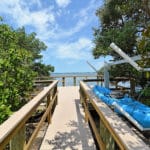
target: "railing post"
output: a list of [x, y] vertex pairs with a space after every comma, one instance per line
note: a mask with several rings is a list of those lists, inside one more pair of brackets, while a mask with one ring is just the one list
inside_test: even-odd
[[73, 77], [74, 82], [74, 86], [76, 86], [76, 76]]
[[88, 98], [84, 97], [85, 101], [85, 122], [88, 122], [88, 108], [87, 99]]
[[10, 144], [10, 150], [23, 150], [25, 146], [25, 125], [19, 130], [21, 131], [17, 131], [19, 132], [11, 139]]
[[[54, 94], [57, 93], [57, 85], [54, 89]], [[56, 101], [56, 105], [58, 105], [58, 96], [56, 96], [56, 100], [54, 101]]]
[[62, 77], [62, 86], [65, 86], [65, 77]]
[[[49, 93], [47, 97], [47, 109], [50, 104], [51, 98], [51, 94]], [[47, 114], [47, 118], [49, 125], [51, 122], [51, 110], [50, 108], [48, 115]]]
[[132, 77], [130, 80], [130, 84], [131, 96], [134, 96], [135, 92], [135, 81]]
[[[97, 75], [97, 80], [99, 79], [99, 75]], [[98, 84], [99, 86], [99, 81], [97, 81], [97, 86]]]
[[103, 78], [101, 75], [101, 86], [103, 86], [103, 80], [102, 82]]
[[87, 122], [88, 121], [87, 110], [86, 98], [81, 85], [80, 83], [80, 101], [83, 107], [85, 115], [84, 116], [85, 122]]

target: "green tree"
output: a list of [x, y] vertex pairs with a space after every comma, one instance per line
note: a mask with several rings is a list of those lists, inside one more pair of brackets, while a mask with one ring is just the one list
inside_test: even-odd
[[[144, 60], [149, 60], [143, 56], [148, 56], [149, 48], [149, 38], [146, 36], [149, 36], [149, 10], [147, 6], [149, 6], [147, 4], [148, 0], [143, 0], [145, 1], [139, 0], [134, 1], [132, 0], [106, 0], [104, 5], [103, 7], [98, 9], [96, 13], [101, 23], [99, 27], [100, 28], [94, 29], [94, 39], [95, 47], [93, 50], [93, 55], [96, 59], [97, 58], [103, 55], [111, 55], [116, 59], [123, 59], [120, 56], [110, 49], [109, 46], [111, 42], [114, 42], [130, 56], [136, 55], [135, 54], [135, 52], [139, 54], [142, 54], [143, 58], [143, 61], [139, 63], [145, 66]], [[127, 71], [130, 77], [137, 77], [139, 73], [128, 64], [127, 63], [126, 67], [122, 67], [126, 65], [121, 65], [113, 67], [111, 72], [116, 76], [115, 72], [119, 73], [116, 75], [127, 75]], [[148, 61], [147, 62], [146, 66], [149, 66]]]
[[54, 71], [54, 67], [50, 65], [45, 65], [39, 62], [38, 64], [38, 61], [42, 58], [41, 51], [46, 49], [46, 48], [45, 44], [38, 39], [36, 38], [36, 34], [34, 33], [28, 34], [26, 33], [24, 28], [18, 29], [19, 30], [14, 30], [13, 28], [8, 25], [1, 22], [0, 25], [0, 80], [0, 123], [1, 123], [8, 118], [11, 113], [17, 110], [23, 105], [25, 104], [27, 99], [26, 98], [31, 90], [33, 86], [33, 82], [35, 78], [39, 75], [49, 75], [50, 71]]
[[21, 49], [22, 48], [25, 49], [31, 53], [33, 57], [32, 56], [33, 60], [32, 68], [36, 73], [37, 71], [38, 76], [43, 76], [48, 75], [46, 76], [50, 75], [50, 73], [54, 71], [54, 67], [50, 65], [46, 65], [41, 63], [41, 59], [42, 57], [41, 52], [45, 50], [46, 50], [47, 46], [41, 41], [37, 38], [36, 37], [36, 33], [26, 34], [24, 26], [23, 28], [20, 28], [16, 31], [18, 39], [17, 43]]
[[1, 122], [9, 116], [11, 112], [16, 110], [25, 102], [24, 99], [28, 91], [31, 90], [33, 82], [33, 78], [35, 77], [35, 73], [33, 72], [31, 68], [32, 64], [32, 60], [33, 58], [31, 53], [30, 53], [25, 49], [19, 47], [17, 43], [18, 42], [18, 38], [16, 33], [12, 28], [7, 25], [2, 23], [1, 25], [0, 23], [0, 54], [1, 52], [0, 59], [0, 103], [2, 104], [0, 108], [1, 113], [0, 118], [0, 122]]
[[32, 68], [34, 71], [38, 72], [38, 76], [40, 77], [41, 76], [49, 76], [50, 74], [50, 72], [54, 72], [54, 67], [50, 65], [46, 65], [39, 62], [38, 62], [34, 63], [34, 64]]

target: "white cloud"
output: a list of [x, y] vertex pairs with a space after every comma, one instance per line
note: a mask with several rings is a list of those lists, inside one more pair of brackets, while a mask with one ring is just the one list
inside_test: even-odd
[[48, 37], [46, 38], [51, 38], [57, 40], [61, 39], [62, 38], [66, 38], [71, 36], [78, 32], [85, 26], [86, 22], [86, 20], [82, 19], [84, 20], [79, 20], [76, 24], [76, 25], [71, 28], [68, 29], [60, 28], [58, 24], [55, 25], [55, 29], [54, 27], [51, 31], [50, 29], [46, 34], [42, 34], [46, 37], [44, 38]]
[[64, 8], [68, 6], [70, 4], [71, 0], [56, 0], [56, 2], [59, 7], [63, 7]]
[[55, 56], [56, 56], [63, 59], [68, 59], [66, 58], [77, 60], [87, 59], [92, 57], [91, 55], [92, 43], [90, 39], [86, 38], [79, 38], [77, 41], [69, 43], [71, 42], [62, 43], [60, 40], [63, 39], [63, 41], [69, 37], [73, 36], [74, 34], [79, 32], [87, 26], [95, 19], [93, 14], [95, 7], [94, 0], [90, 3], [86, 5], [88, 6], [86, 7], [81, 10], [74, 16], [72, 14], [72, 19], [75, 19], [76, 21], [72, 27], [68, 28], [61, 28], [59, 24], [58, 23], [56, 16], [57, 16], [61, 17], [62, 13], [66, 12], [67, 10], [68, 16], [72, 13], [70, 11], [66, 9], [61, 9], [68, 6], [71, 2], [71, 0], [56, 0], [56, 2], [60, 8], [56, 11], [54, 11], [53, 6], [50, 6], [46, 8], [42, 8], [42, 1], [38, 0], [37, 0], [37, 4], [40, 9], [32, 10], [31, 12], [31, 6], [36, 4], [36, 0], [31, 0], [31, 3], [26, 3], [30, 1], [28, 0], [0, 0], [0, 7], [1, 5], [0, 13], [6, 14], [10, 15], [12, 20], [15, 22], [18, 27], [23, 26], [29, 26], [35, 29], [33, 31], [37, 33], [38, 37], [48, 45], [48, 49], [53, 50], [51, 51], [46, 50], [46, 54], [51, 53], [52, 56], [55, 52]]
[[[75, 24], [75, 25], [70, 28], [65, 29], [60, 27], [60, 26], [56, 19], [56, 16], [60, 16], [63, 12], [61, 11], [67, 11], [66, 9], [64, 10], [60, 8], [58, 11], [54, 12], [52, 4], [49, 8], [42, 9], [42, 6], [40, 0], [37, 0], [37, 5], [41, 8], [38, 10], [30, 11], [31, 6], [36, 4], [36, 0], [31, 0], [29, 3], [29, 0], [25, 1], [26, 0], [0, 0], [0, 7], [1, 5], [0, 13], [3, 13], [11, 15], [13, 19], [18, 26], [18, 27], [23, 26], [30, 26], [34, 28], [34, 33], [35, 31], [40, 39], [45, 41], [49, 39], [53, 39], [58, 40], [62, 38], [66, 38], [71, 36], [81, 31], [81, 29], [82, 29], [87, 26], [92, 22], [94, 18], [92, 17], [94, 16], [93, 11], [95, 5], [93, 0], [83, 9], [77, 13], [76, 12], [76, 16], [74, 16], [77, 20]], [[72, 0], [56, 0], [57, 4], [62, 7], [66, 7], [71, 1]], [[68, 9], [68, 14], [70, 13]]]
[[24, 5], [26, 7], [31, 7], [32, 9], [32, 6], [36, 6], [37, 8], [41, 8], [42, 6], [42, 4], [40, 0], [22, 0], [20, 1], [21, 5]]
[[[66, 38], [71, 36], [79, 32], [85, 27], [87, 26], [94, 21], [96, 17], [94, 13], [95, 9], [95, 7], [99, 7], [96, 4], [95, 0], [91, 0], [88, 5], [84, 8], [83, 8], [73, 16], [72, 17], [72, 18], [77, 19], [75, 26], [74, 24], [71, 28], [65, 29], [64, 28], [62, 29], [57, 23], [55, 30], [53, 27], [53, 30], [49, 30], [49, 32], [45, 33], [47, 34], [43, 36], [46, 37], [46, 36], [51, 38], [51, 37], [56, 40], [57, 38], [57, 40], [62, 38]], [[63, 9], [59, 9], [56, 13], [57, 13], [57, 16], [61, 16]], [[69, 11], [68, 13], [70, 13]], [[92, 29], [92, 26], [91, 27]]]
[[81, 60], [88, 59], [89, 57], [89, 53], [91, 53], [92, 44], [91, 40], [90, 40], [86, 38], [81, 38], [76, 41], [71, 43], [72, 42], [62, 44], [62, 43], [58, 46], [56, 50], [57, 54], [57, 57], [64, 59], [74, 59], [78, 60], [83, 59]]
[[[87, 7], [83, 9], [78, 13], [74, 16], [72, 17], [77, 18], [76, 24], [74, 25], [70, 28], [65, 29], [60, 27], [58, 24], [58, 23], [55, 22], [55, 27], [50, 30], [48, 30], [44, 35], [44, 31], [43, 33], [43, 37], [46, 38], [51, 38], [57, 40], [62, 38], [66, 38], [71, 36], [79, 32], [85, 27], [89, 25], [89, 24], [95, 20], [95, 14], [93, 14], [93, 10], [95, 5], [94, 2], [87, 6]], [[55, 13], [59, 16], [60, 16], [63, 10], [61, 9], [60, 9]], [[69, 11], [68, 13], [70, 13]]]
[[[21, 26], [25, 26], [27, 25], [32, 27], [36, 30], [33, 32], [37, 32], [39, 35], [43, 33], [47, 33], [47, 29], [51, 26], [55, 24], [55, 16], [53, 12], [52, 13], [52, 8], [50, 7], [46, 9], [42, 9], [34, 11], [31, 11], [29, 5], [34, 4], [35, 4], [35, 0], [32, 0], [30, 4], [26, 3], [26, 1], [22, 0], [10, 0], [4, 1], [6, 0], [1, 0], [0, 3], [1, 6], [0, 13], [2, 13], [6, 14], [11, 15], [11, 16], [14, 20], [16, 24], [20, 27]], [[39, 0], [38, 1], [37, 5], [40, 7], [41, 7], [41, 4]]]

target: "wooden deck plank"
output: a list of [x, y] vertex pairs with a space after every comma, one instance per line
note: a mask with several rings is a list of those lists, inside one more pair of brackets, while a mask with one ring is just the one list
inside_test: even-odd
[[56, 107], [52, 120], [52, 124], [50, 124], [48, 128], [45, 136], [41, 146], [40, 150], [48, 150], [52, 149], [67, 150], [77, 149], [84, 150], [96, 150], [96, 149], [93, 138], [91, 132], [87, 123], [86, 124], [84, 118], [84, 114], [79, 98], [79, 87], [75, 87], [71, 86], [73, 87], [59, 87], [58, 90], [58, 104]]

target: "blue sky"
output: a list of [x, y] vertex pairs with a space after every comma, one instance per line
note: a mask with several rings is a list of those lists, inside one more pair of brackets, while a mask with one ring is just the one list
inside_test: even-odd
[[92, 40], [94, 39], [93, 32], [92, 28], [99, 26], [99, 19], [95, 16], [95, 12], [102, 4], [103, 0], [0, 0], [0, 16], [2, 16], [5, 22], [12, 26], [14, 28], [16, 28], [24, 26], [28, 34], [29, 33], [33, 32], [37, 33], [37, 37], [47, 45], [48, 47], [46, 51], [42, 52], [43, 56], [42, 62], [46, 64], [52, 64], [55, 68], [55, 72], [93, 72], [92, 68], [86, 63], [87, 60], [98, 69], [103, 64], [104, 58], [102, 57], [96, 60], [93, 59], [92, 52], [93, 45]]

